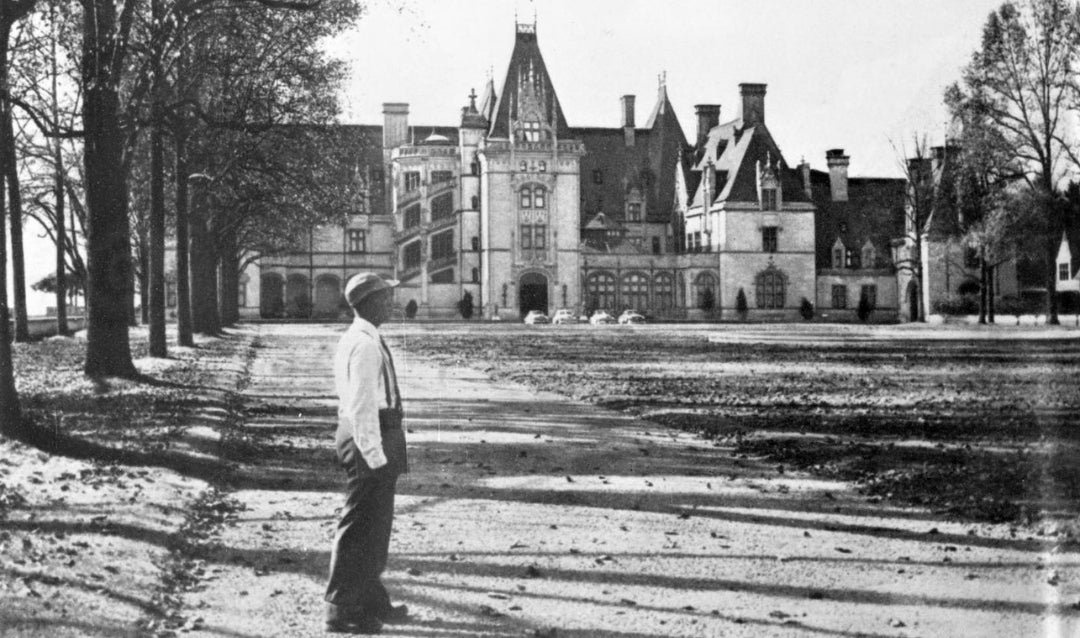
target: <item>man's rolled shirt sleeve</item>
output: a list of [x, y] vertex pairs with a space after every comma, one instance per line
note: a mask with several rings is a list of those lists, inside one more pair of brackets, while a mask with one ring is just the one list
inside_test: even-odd
[[343, 407], [343, 417], [348, 419], [354, 441], [369, 468], [373, 470], [383, 466], [388, 462], [383, 450], [379, 421], [379, 409], [383, 400], [380, 394], [382, 390], [382, 352], [377, 341], [370, 339], [362, 339], [354, 348], [349, 358], [349, 384], [352, 391]]

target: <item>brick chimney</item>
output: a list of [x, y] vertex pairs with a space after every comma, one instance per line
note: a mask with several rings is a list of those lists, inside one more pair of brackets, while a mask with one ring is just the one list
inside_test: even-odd
[[843, 149], [831, 149], [826, 152], [826, 157], [830, 175], [830, 184], [832, 201], [848, 201], [848, 176], [849, 156], [845, 155]]
[[622, 124], [626, 146], [631, 147], [635, 145], [635, 114], [634, 110], [635, 104], [635, 95], [623, 95], [621, 101]]
[[809, 163], [803, 158], [798, 166], [799, 173], [801, 178], [804, 192], [807, 198], [812, 201], [813, 197], [811, 177], [811, 168]]
[[719, 104], [700, 104], [695, 106], [697, 117], [697, 135], [696, 144], [699, 151], [703, 150], [706, 141], [710, 130], [719, 124], [720, 111], [721, 107]]
[[408, 117], [409, 107], [408, 103], [383, 103], [384, 120], [383, 133], [383, 149], [391, 149], [403, 145], [408, 141]]
[[765, 106], [764, 101], [767, 84], [745, 83], [739, 84], [742, 101], [742, 118], [744, 127], [751, 127], [763, 124], [765, 123]]

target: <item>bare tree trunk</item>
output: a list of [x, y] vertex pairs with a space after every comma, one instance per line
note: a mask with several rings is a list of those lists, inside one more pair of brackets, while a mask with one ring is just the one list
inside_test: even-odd
[[[18, 438], [22, 433], [21, 409], [14, 381], [12, 339], [7, 290], [7, 222], [6, 217], [7, 209], [2, 176], [0, 176], [0, 434]], [[6, 35], [0, 47], [0, 55], [6, 55], [6, 46], [7, 40]]]
[[[67, 315], [67, 285], [65, 251], [66, 247], [65, 192], [65, 179], [61, 137], [56, 137], [53, 142], [54, 197], [55, 201], [56, 275], [56, 313], [57, 335], [69, 335]], [[56, 7], [50, 6], [50, 27], [51, 31], [50, 46], [51, 110], [54, 123], [59, 121], [58, 87], [57, 80], [59, 72], [57, 60]]]
[[982, 250], [979, 260], [980, 276], [979, 324], [984, 325], [987, 323], [988, 306], [988, 269], [985, 258], [985, 250]]
[[224, 233], [219, 244], [220, 264], [220, 301], [219, 305], [221, 321], [225, 325], [234, 325], [239, 319], [239, 260], [236, 256], [239, 252], [236, 246], [236, 240], [235, 233]]
[[88, 331], [85, 373], [94, 376], [135, 376], [128, 336], [128, 319], [132, 304], [131, 251], [127, 199], [126, 176], [123, 167], [122, 135], [119, 124], [118, 68], [116, 35], [118, 28], [116, 6], [112, 0], [84, 0], [84, 14], [82, 76], [84, 86], [83, 121], [85, 132], [85, 170], [86, 176], [88, 277], [87, 294]]
[[131, 326], [136, 326], [140, 320], [144, 326], [148, 323], [149, 299], [149, 278], [148, 274], [149, 268], [149, 232], [144, 228], [139, 230], [138, 243], [138, 257], [139, 269], [137, 278], [139, 290], [138, 314], [134, 311], [136, 306], [132, 305]]
[[217, 266], [217, 257], [214, 239], [211, 234], [209, 226], [210, 213], [208, 197], [209, 177], [199, 174], [190, 176], [191, 204], [190, 208], [191, 252], [192, 315], [194, 332], [212, 335], [220, 333], [220, 317], [218, 313]]
[[[30, 340], [26, 294], [25, 259], [23, 239], [22, 211], [15, 146], [11, 103], [5, 103], [0, 110], [2, 117], [2, 137], [5, 148], [3, 155], [3, 169], [6, 179], [10, 215], [13, 298], [15, 314], [15, 330], [14, 337], [17, 342], [25, 342]], [[4, 93], [6, 94], [6, 78], [8, 71], [7, 54], [5, 50], [3, 66], [0, 70], [5, 76], [5, 86]], [[6, 42], [9, 35], [6, 28], [2, 36]]]
[[[164, 254], [165, 250], [164, 159], [163, 136], [164, 118], [162, 101], [163, 77], [161, 45], [156, 43], [153, 58], [151, 99], [150, 170], [151, 174], [149, 236], [149, 307], [146, 313], [149, 320], [149, 356], [161, 358], [167, 357], [166, 331]], [[164, 12], [161, 0], [152, 0], [151, 5], [152, 20], [155, 25], [161, 25]]]
[[1057, 265], [1056, 264], [1057, 246], [1056, 241], [1051, 238], [1047, 242], [1047, 260], [1051, 267], [1047, 271], [1047, 292], [1048, 312], [1046, 322], [1047, 325], [1060, 325], [1058, 313], [1058, 298], [1056, 292]]
[[194, 347], [191, 306], [189, 262], [189, 254], [188, 173], [186, 152], [186, 131], [177, 131], [175, 143], [176, 164], [175, 169], [176, 211], [176, 271], [177, 293], [177, 320], [178, 344], [187, 347]]

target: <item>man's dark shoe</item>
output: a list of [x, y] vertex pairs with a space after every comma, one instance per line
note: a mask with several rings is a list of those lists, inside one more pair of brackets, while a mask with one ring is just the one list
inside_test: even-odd
[[327, 632], [355, 634], [379, 634], [383, 623], [375, 616], [363, 613], [360, 608], [327, 603], [325, 628]]
[[408, 620], [408, 607], [404, 604], [399, 605], [390, 605], [385, 608], [380, 610], [374, 614], [379, 620], [387, 624], [400, 623]]

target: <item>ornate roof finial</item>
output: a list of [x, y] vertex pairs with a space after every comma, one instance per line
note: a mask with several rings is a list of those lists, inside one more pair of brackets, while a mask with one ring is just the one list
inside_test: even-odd
[[472, 88], [469, 95], [470, 103], [469, 107], [471, 111], [476, 111], [476, 101], [477, 95], [474, 88]]

